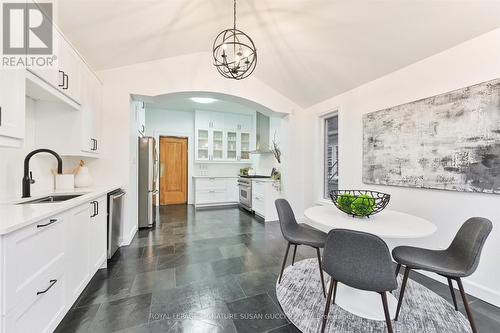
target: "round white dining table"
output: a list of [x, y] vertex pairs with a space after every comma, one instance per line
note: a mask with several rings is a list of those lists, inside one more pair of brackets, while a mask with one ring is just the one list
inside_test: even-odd
[[[304, 215], [309, 219], [306, 223], [325, 232], [328, 232], [333, 229], [347, 229], [365, 232], [373, 234], [385, 239], [413, 239], [426, 237], [432, 235], [436, 230], [436, 226], [429, 221], [420, 217], [404, 213], [386, 209], [368, 218], [359, 218], [350, 216], [342, 212], [333, 205], [321, 205], [306, 209]], [[385, 320], [381, 298], [378, 293], [355, 289], [340, 283], [337, 286], [336, 304], [346, 310], [358, 316], [374, 320]], [[397, 300], [391, 293], [387, 293], [388, 305], [391, 318], [394, 318], [397, 305]]]

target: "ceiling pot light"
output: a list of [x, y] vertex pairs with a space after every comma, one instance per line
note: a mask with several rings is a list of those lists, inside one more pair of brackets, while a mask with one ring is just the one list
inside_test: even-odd
[[217, 100], [213, 98], [203, 97], [191, 97], [193, 98], [189, 98], [194, 102], [202, 104], [208, 104], [216, 102]]
[[214, 64], [221, 75], [227, 78], [240, 80], [249, 76], [255, 69], [257, 61], [257, 50], [251, 38], [240, 30], [236, 29], [236, 0], [234, 0], [233, 28], [227, 29], [218, 34], [213, 45], [213, 50]]

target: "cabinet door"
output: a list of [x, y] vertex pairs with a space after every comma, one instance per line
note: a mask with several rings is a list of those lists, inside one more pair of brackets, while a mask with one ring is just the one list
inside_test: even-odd
[[102, 263], [106, 260], [107, 252], [107, 200], [105, 195], [90, 203], [90, 208], [91, 214], [89, 232], [89, 265], [90, 277], [101, 267]]
[[237, 131], [239, 128], [240, 118], [238, 114], [234, 114], [228, 113], [229, 114], [225, 114], [224, 121], [225, 130], [228, 131]]
[[227, 197], [226, 201], [229, 202], [238, 202], [239, 200], [239, 194], [238, 179], [236, 178], [227, 178], [226, 181], [226, 193]]
[[252, 116], [244, 115], [240, 115], [239, 118], [239, 124], [238, 129], [243, 132], [252, 132], [253, 126], [253, 118]]
[[144, 104], [145, 103], [137, 101], [139, 102], [136, 102], [137, 122], [138, 132], [143, 135], [145, 135], [145, 109]]
[[207, 129], [197, 129], [196, 134], [196, 160], [209, 160], [210, 155], [209, 157], [210, 152], [209, 151], [209, 130]]
[[211, 112], [205, 111], [196, 111], [195, 116], [195, 126], [198, 130], [198, 128], [203, 128], [207, 129], [211, 128], [212, 123], [211, 116]]
[[226, 159], [232, 161], [233, 161], [237, 160], [238, 156], [238, 152], [237, 141], [238, 133], [235, 131], [228, 131], [226, 134]]
[[66, 221], [68, 228], [67, 246], [68, 252], [67, 260], [66, 261], [68, 269], [68, 304], [72, 304], [83, 290], [89, 279], [89, 262], [88, 257], [89, 239], [90, 211], [88, 203], [86, 203], [74, 209], [73, 208], [70, 220]]
[[100, 81], [91, 72], [91, 82], [92, 92], [91, 96], [92, 114], [92, 130], [93, 136], [90, 138], [95, 140], [93, 149], [94, 153], [99, 154], [101, 147], [101, 137], [102, 115], [102, 85]]
[[[81, 69], [84, 65], [79, 56], [74, 50], [70, 44], [65, 40], [63, 36], [59, 36], [60, 49], [59, 68], [59, 75], [62, 76], [63, 81], [63, 85], [59, 87], [62, 92], [76, 102], [81, 104]], [[56, 30], [53, 34], [57, 34]]]
[[82, 117], [82, 151], [93, 153], [97, 152], [98, 143], [97, 140], [97, 130], [96, 126], [100, 126], [97, 121], [100, 120], [100, 105], [96, 102], [100, 97], [96, 95], [100, 93], [96, 86], [96, 80], [92, 72], [87, 68], [82, 69], [82, 111], [81, 109]]
[[23, 139], [25, 134], [25, 72], [22, 70], [12, 70], [7, 69], [3, 70], [0, 70], [0, 137], [5, 137], [5, 142], [0, 138], [0, 145], [11, 146], [18, 146], [19, 142], [10, 142], [7, 140], [18, 139]]
[[239, 139], [240, 137], [239, 144], [239, 160], [245, 161], [249, 161], [250, 159], [250, 145], [251, 147], [250, 140], [250, 133], [242, 132], [240, 132]]
[[211, 128], [214, 129], [218, 129], [223, 130], [225, 125], [223, 124], [225, 124], [224, 117], [225, 119], [225, 114], [221, 112], [210, 112], [211, 124]]
[[212, 136], [211, 145], [212, 149], [211, 150], [211, 159], [214, 160], [220, 161], [224, 159], [224, 132], [221, 130], [213, 130], [212, 133], [211, 138]]

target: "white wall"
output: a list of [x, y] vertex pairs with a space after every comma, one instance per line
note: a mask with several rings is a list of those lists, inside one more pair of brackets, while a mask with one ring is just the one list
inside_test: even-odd
[[[24, 157], [33, 150], [39, 148], [44, 148], [35, 145], [35, 136], [36, 126], [35, 117], [37, 110], [37, 104], [41, 102], [36, 102], [30, 98], [26, 98], [26, 124], [25, 137], [22, 148], [6, 148], [0, 147], [0, 201], [5, 201], [20, 198], [22, 194], [22, 181], [24, 170]], [[54, 177], [51, 170], [57, 170], [57, 161], [52, 155], [46, 154], [37, 154], [30, 159], [30, 169], [36, 182], [31, 185], [31, 194], [44, 193], [51, 192], [54, 188]], [[74, 169], [78, 163], [80, 158], [66, 157], [62, 157], [63, 163], [63, 171], [68, 171]]]
[[446, 247], [462, 223], [471, 216], [482, 216], [493, 220], [494, 228], [485, 246], [479, 267], [475, 274], [466, 280], [466, 287], [470, 293], [500, 307], [500, 288], [498, 284], [500, 269], [498, 258], [500, 251], [500, 196], [472, 193], [366, 185], [362, 183], [362, 115], [371, 112], [457, 89], [500, 77], [500, 28], [407, 67], [314, 106], [304, 112], [305, 143], [304, 152], [307, 161], [304, 174], [306, 186], [304, 195], [306, 205], [312, 205], [320, 196], [322, 187], [321, 179], [313, 174], [322, 175], [322, 141], [319, 137], [320, 130], [318, 117], [321, 113], [339, 109], [340, 153], [340, 188], [371, 188], [391, 194], [390, 208], [424, 217], [438, 226], [435, 236], [412, 242], [422, 246], [438, 248]]
[[[292, 114], [286, 122], [293, 122], [296, 118], [293, 114], [302, 109], [297, 105], [254, 77], [250, 77], [242, 81], [229, 80], [221, 77], [213, 66], [210, 53], [204, 52], [143, 63], [102, 71], [98, 73], [103, 83], [103, 103], [102, 152], [101, 157], [96, 163], [96, 181], [114, 182], [121, 184], [128, 194], [125, 200], [124, 225], [122, 237], [124, 243], [129, 242], [133, 236], [137, 227], [137, 202], [131, 177], [134, 166], [131, 148], [130, 125], [133, 121], [130, 108], [130, 94], [153, 96], [169, 93], [192, 91], [205, 91], [228, 94], [247, 99], [260, 104], [276, 112]], [[293, 182], [287, 186], [293, 196], [289, 198], [298, 211], [302, 211], [303, 203], [301, 184]]]

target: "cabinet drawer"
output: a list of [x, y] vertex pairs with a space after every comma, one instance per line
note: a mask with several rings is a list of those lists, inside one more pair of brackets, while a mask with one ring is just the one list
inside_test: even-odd
[[196, 204], [218, 203], [221, 203], [226, 202], [226, 190], [201, 190], [196, 192]]
[[13, 233], [7, 236], [5, 240], [5, 252], [3, 256], [5, 259], [5, 285], [10, 287], [5, 290], [5, 300], [4, 314], [10, 311], [16, 304], [19, 300], [19, 295], [26, 286], [31, 283], [34, 278], [49, 265], [64, 254], [64, 243], [65, 235], [63, 222], [64, 218], [62, 215], [52, 217], [38, 222]]
[[196, 189], [199, 190], [225, 190], [226, 186], [226, 183], [224, 178], [203, 178], [201, 179], [197, 179], [196, 182]]
[[65, 257], [61, 256], [38, 275], [34, 279], [24, 286], [18, 296], [19, 298], [17, 306], [5, 317], [5, 322], [6, 332], [16, 333], [35, 332], [52, 332], [65, 314], [65, 297], [64, 293], [65, 289], [64, 258]]
[[265, 202], [264, 197], [254, 194], [252, 196], [252, 209], [257, 213], [263, 216], [265, 216]]
[[253, 181], [252, 184], [252, 193], [253, 193], [259, 196], [264, 197], [265, 193], [265, 189], [266, 183], [257, 181]]

